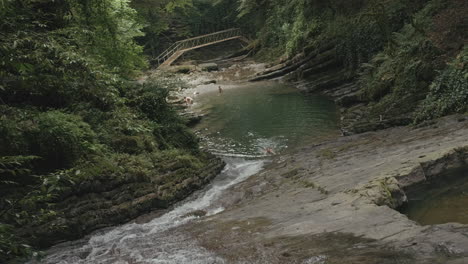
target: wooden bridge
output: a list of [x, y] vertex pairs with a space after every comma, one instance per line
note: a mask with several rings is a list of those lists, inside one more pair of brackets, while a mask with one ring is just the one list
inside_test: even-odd
[[162, 66], [169, 66], [182, 55], [186, 52], [192, 50], [227, 41], [235, 39], [238, 39], [248, 43], [248, 39], [241, 35], [241, 30], [237, 28], [233, 28], [209, 34], [204, 35], [175, 42], [167, 49], [160, 55], [156, 58], [152, 60], [156, 62], [157, 67]]

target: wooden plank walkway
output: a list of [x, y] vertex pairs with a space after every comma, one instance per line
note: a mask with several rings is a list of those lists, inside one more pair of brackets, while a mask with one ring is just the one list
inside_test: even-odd
[[152, 61], [156, 61], [158, 67], [163, 66], [169, 66], [181, 56], [186, 52], [196, 49], [212, 45], [231, 40], [238, 39], [247, 43], [249, 42], [248, 39], [241, 35], [241, 31], [237, 28], [233, 28], [196, 37], [176, 42], [169, 47], [169, 48], [156, 58]]

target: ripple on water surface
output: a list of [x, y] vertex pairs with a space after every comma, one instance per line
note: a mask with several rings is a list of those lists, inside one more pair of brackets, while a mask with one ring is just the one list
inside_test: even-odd
[[226, 90], [221, 94], [216, 92], [203, 94], [196, 98], [199, 106], [198, 109], [207, 115], [196, 128], [198, 134], [204, 138], [203, 143], [204, 147], [216, 153], [227, 155], [236, 155], [259, 156], [265, 154], [265, 149], [270, 148], [280, 152], [297, 147], [306, 143], [314, 142], [320, 138], [338, 134], [336, 105], [325, 97], [317, 95], [308, 95], [301, 93], [292, 86], [275, 82], [263, 82], [245, 85], [239, 88]]
[[205, 211], [209, 215], [224, 211], [213, 203], [222, 195], [224, 190], [260, 171], [264, 163], [265, 149], [270, 148], [278, 152], [286, 150], [331, 134], [336, 134], [336, 108], [332, 102], [321, 96], [305, 96], [292, 87], [276, 83], [257, 83], [237, 89], [226, 90], [220, 95], [216, 93], [199, 95], [196, 99], [208, 115], [197, 129], [204, 138], [202, 142], [205, 148], [224, 156], [227, 166], [203, 192], [194, 195], [169, 212], [146, 223], [131, 223], [101, 231], [84, 239], [63, 244], [50, 249], [44, 263], [58, 263], [63, 264], [80, 263], [172, 263], [224, 263], [224, 260], [203, 248], [197, 245], [196, 241], [178, 231], [178, 227], [197, 218], [189, 213], [199, 210]]

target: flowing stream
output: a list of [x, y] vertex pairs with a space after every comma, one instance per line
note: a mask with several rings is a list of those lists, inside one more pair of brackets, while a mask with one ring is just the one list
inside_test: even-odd
[[[336, 109], [333, 103], [324, 97], [316, 96], [308, 96], [301, 94], [293, 87], [276, 83], [258, 83], [224, 91], [220, 94], [216, 92], [200, 94], [196, 99], [196, 103], [193, 107], [208, 114], [196, 129], [202, 140], [202, 147], [221, 156], [227, 164], [224, 170], [202, 191], [196, 193], [165, 214], [144, 223], [130, 223], [115, 227], [101, 230], [83, 239], [60, 244], [48, 250], [47, 256], [42, 263], [58, 263], [62, 264], [81, 263], [94, 263], [98, 264], [115, 263], [225, 263], [222, 259], [196, 244], [194, 240], [177, 231], [177, 227], [186, 223], [201, 219], [189, 213], [202, 209], [209, 215], [217, 214], [225, 209], [214, 206], [214, 201], [223, 195], [224, 190], [258, 172], [269, 159], [269, 155], [276, 155], [290, 150], [308, 142], [312, 142], [318, 138], [337, 133], [336, 120]], [[267, 153], [268, 148], [271, 152]]]

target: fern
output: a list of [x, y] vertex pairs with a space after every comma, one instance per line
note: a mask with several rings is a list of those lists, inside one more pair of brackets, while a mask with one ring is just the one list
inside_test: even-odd
[[415, 121], [416, 123], [454, 113], [463, 113], [468, 111], [468, 46], [465, 45], [464, 49], [462, 51], [448, 66], [445, 70], [441, 71], [439, 75], [431, 85], [427, 96], [421, 103], [416, 114]]
[[18, 185], [19, 183], [18, 177], [27, 176], [31, 176], [31, 162], [40, 158], [36, 156], [0, 156], [0, 185]]
[[19, 255], [22, 256], [38, 256], [37, 252], [33, 251], [31, 247], [23, 242], [20, 238], [15, 235], [13, 226], [4, 224], [0, 222], [0, 262], [5, 263], [9, 260]]

